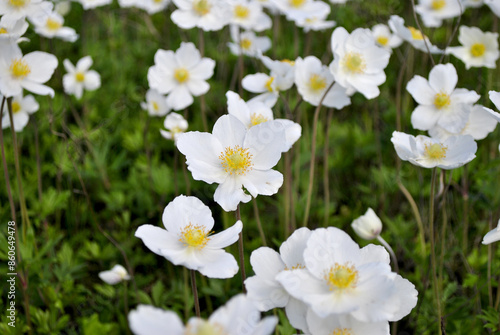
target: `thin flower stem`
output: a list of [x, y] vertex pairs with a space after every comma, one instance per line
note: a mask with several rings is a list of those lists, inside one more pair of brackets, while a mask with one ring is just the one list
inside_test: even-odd
[[[488, 296], [489, 306], [493, 308], [493, 298], [492, 277], [492, 259], [493, 255], [492, 250], [492, 245], [490, 242], [487, 247], [488, 258], [487, 265], [487, 274], [488, 292]], [[492, 218], [490, 214], [489, 225], [489, 230], [490, 232], [493, 228]]]
[[[6, 185], [9, 202], [11, 213], [12, 220], [16, 222], [16, 217], [15, 204], [12, 195], [9, 177], [8, 172], [8, 166], [6, 161], [4, 144], [2, 123], [3, 121], [3, 111], [6, 100], [6, 98], [4, 97], [1, 104], [0, 111], [0, 142], [2, 158], [2, 162], [3, 166], [5, 183]], [[18, 254], [20, 253], [15, 253]]]
[[416, 219], [419, 232], [419, 238], [420, 240], [422, 257], [425, 258], [426, 254], [426, 248], [425, 233], [423, 224], [418, 207], [414, 199], [410, 193], [398, 178], [397, 182], [400, 189], [402, 193], [403, 193], [410, 204], [411, 207], [415, 218]]
[[327, 114], [325, 132], [325, 139], [323, 157], [324, 155], [323, 164], [323, 177], [324, 199], [324, 226], [326, 227], [328, 226], [330, 209], [330, 198], [329, 175], [329, 171], [328, 167], [329, 157], [329, 135], [330, 125], [332, 121], [333, 115], [333, 111], [334, 110], [330, 109]]
[[200, 307], [198, 293], [196, 281], [196, 275], [195, 270], [190, 270], [190, 272], [191, 284], [194, 298], [195, 312], [197, 317], [200, 318], [201, 316], [200, 311]]
[[311, 155], [309, 171], [309, 181], [307, 195], [306, 205], [304, 217], [303, 222], [303, 226], [306, 227], [308, 222], [312, 195], [314, 179], [314, 173], [316, 153], [315, 154], [316, 148], [316, 138], [318, 125], [319, 115], [320, 109], [321, 111], [322, 104], [326, 96], [333, 86], [335, 82], [334, 80], [326, 90], [323, 95], [316, 109], [314, 114], [313, 125], [313, 130], [311, 140], [312, 140], [311, 151]]
[[[246, 293], [246, 289], [244, 283], [246, 279], [245, 263], [244, 258], [243, 234], [243, 231], [241, 231], [239, 235], [238, 247], [239, 253], [240, 270], [241, 270], [242, 283], [243, 293]], [[241, 220], [240, 207], [239, 203], [236, 212], [236, 218], [237, 220]]]
[[390, 245], [379, 235], [378, 234], [377, 239], [385, 248], [386, 248], [390, 255], [393, 263], [395, 272], [398, 273], [399, 273], [399, 269], [398, 262], [396, 255]]
[[[125, 316], [128, 316], [129, 312], [128, 301], [128, 285], [127, 281], [125, 281], [123, 287], [123, 296], [124, 308]], [[130, 331], [127, 326], [127, 334], [130, 334]]]
[[415, 21], [420, 32], [424, 38], [423, 38], [425, 46], [433, 67], [436, 65], [431, 53], [430, 54], [430, 50], [428, 42], [429, 42], [424, 33], [421, 26], [417, 16], [415, 2], [414, 0], [411, 0], [412, 4], [412, 10]]
[[463, 220], [462, 243], [462, 249], [465, 253], [468, 249], [468, 242], [469, 220], [469, 205], [468, 182], [468, 177], [467, 179], [468, 172], [468, 168], [465, 164], [462, 176], [462, 194]]
[[433, 168], [432, 172], [431, 185], [430, 201], [429, 210], [429, 232], [430, 236], [431, 258], [431, 263], [433, 283], [433, 289], [434, 291], [438, 316], [438, 322], [439, 334], [442, 335], [442, 331], [441, 318], [442, 320], [441, 303], [438, 288], [437, 270], [437, 266], [435, 248], [434, 225], [435, 189], [437, 170], [437, 168]]
[[253, 198], [252, 201], [254, 213], [256, 219], [257, 225], [262, 242], [263, 246], [267, 246], [266, 238], [265, 235], [260, 218], [259, 210], [258, 207], [257, 203], [256, 198]]
[[36, 156], [37, 176], [37, 181], [38, 197], [41, 204], [42, 198], [42, 194], [43, 188], [41, 170], [41, 163], [39, 145], [39, 136], [38, 125], [36, 121], [34, 123], [33, 121], [35, 133], [35, 148]]

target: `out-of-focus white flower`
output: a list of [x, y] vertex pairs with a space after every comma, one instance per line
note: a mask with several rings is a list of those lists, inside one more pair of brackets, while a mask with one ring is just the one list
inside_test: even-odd
[[53, 5], [50, 1], [37, 0], [4, 0], [0, 2], [0, 17], [1, 15], [5, 25], [13, 25], [17, 21], [25, 18], [29, 18], [31, 20], [39, 15], [43, 15], [52, 11]]
[[84, 10], [92, 9], [98, 7], [110, 4], [112, 3], [112, 0], [78, 0], [76, 1], [80, 2], [83, 7]]
[[482, 244], [486, 244], [484, 245], [490, 244], [494, 242], [496, 242], [500, 240], [500, 221], [499, 219], [497, 226], [497, 227], [490, 231], [483, 237]]
[[123, 8], [140, 7], [140, 2], [142, 2], [142, 0], [118, 0], [118, 2], [119, 6]]
[[437, 47], [431, 44], [430, 40], [427, 36], [423, 35], [421, 31], [413, 27], [406, 27], [404, 19], [396, 15], [392, 15], [389, 20], [388, 24], [392, 31], [398, 36], [404, 40], [410, 43], [413, 47], [426, 53], [429, 52], [432, 54], [439, 54], [444, 52]]
[[364, 239], [369, 240], [376, 238], [381, 233], [382, 229], [382, 223], [380, 219], [373, 210], [372, 208], [369, 208], [365, 214], [356, 219], [352, 222], [351, 226], [357, 235]]
[[130, 276], [125, 268], [121, 265], [115, 265], [111, 270], [105, 271], [100, 272], [98, 275], [102, 280], [108, 284], [113, 285], [114, 285], [124, 280], [129, 280]]
[[73, 28], [63, 26], [64, 24], [64, 20], [63, 16], [58, 13], [54, 11], [46, 14], [38, 16], [32, 19], [32, 23], [34, 24], [35, 28], [35, 32], [40, 35], [49, 38], [59, 38], [65, 41], [74, 42], [78, 39], [78, 35]]
[[[315, 106], [317, 106], [326, 91], [334, 80], [334, 78], [327, 66], [322, 64], [320, 60], [314, 56], [309, 56], [303, 59], [299, 58], [295, 62], [295, 83], [300, 94], [304, 100]], [[349, 96], [346, 93], [346, 89], [336, 82], [326, 95], [322, 103], [322, 105], [339, 109], [343, 108], [351, 103]]]
[[149, 89], [146, 93], [146, 101], [141, 103], [141, 108], [148, 111], [149, 116], [165, 116], [170, 110], [169, 106], [167, 105], [165, 96], [161, 94], [155, 89]]
[[169, 335], [185, 335], [185, 328], [180, 318], [175, 312], [162, 310], [163, 309], [148, 305], [138, 305], [136, 309], [129, 312], [128, 320], [131, 331], [136, 335], [165, 335], [167, 328]]
[[178, 26], [183, 29], [189, 29], [197, 27], [205, 31], [214, 31], [219, 30], [229, 23], [231, 16], [230, 10], [225, 1], [215, 0], [172, 0], [178, 9], [171, 14], [172, 21]]
[[212, 77], [215, 65], [215, 61], [205, 57], [203, 59], [193, 43], [188, 43], [182, 42], [180, 48], [174, 52], [160, 49], [156, 53], [154, 59], [155, 65], [149, 68], [147, 77], [150, 87], [157, 90], [160, 94], [167, 94], [166, 100], [167, 104], [174, 110], [181, 110], [191, 105], [194, 101], [193, 96], [199, 96], [208, 92], [210, 85], [205, 81]]
[[260, 32], [270, 28], [272, 26], [272, 22], [269, 16], [263, 12], [262, 7], [259, 3], [253, 0], [234, 0], [227, 3], [231, 9], [232, 15], [230, 22], [230, 24], [236, 25], [246, 30], [248, 30]]
[[100, 75], [95, 70], [89, 70], [93, 62], [91, 56], [85, 56], [76, 63], [76, 68], [67, 58], [63, 62], [64, 66], [67, 72], [63, 77], [63, 85], [65, 93], [75, 95], [76, 99], [81, 99], [84, 90], [91, 91], [98, 89], [101, 85]]
[[[39, 105], [32, 95], [23, 96], [22, 94], [13, 97], [12, 103], [13, 123], [14, 124], [13, 129], [17, 132], [22, 131], [27, 124], [29, 120], [29, 116], [39, 110]], [[9, 115], [6, 103], [2, 117], [2, 127], [3, 129], [11, 127]], [[0, 100], [3, 98], [0, 94]], [[0, 111], [0, 115], [2, 114]]]
[[322, 31], [334, 27], [337, 23], [334, 21], [328, 21], [326, 20], [330, 12], [330, 8], [320, 8], [320, 11], [311, 13], [307, 16], [299, 17], [295, 20], [295, 24], [299, 27], [302, 27], [304, 30], [304, 32], [315, 31]]
[[496, 0], [484, 0], [484, 3], [488, 6], [489, 6], [493, 13], [498, 17], [500, 17], [500, 1]]
[[205, 276], [212, 278], [232, 278], [238, 271], [238, 265], [234, 257], [222, 249], [237, 241], [242, 228], [242, 222], [238, 221], [231, 227], [219, 233], [211, 235], [214, 222], [211, 210], [197, 198], [190, 196], [178, 196], [166, 206], [162, 218], [165, 229], [148, 224], [140, 226], [135, 233], [152, 252], [164, 257], [176, 265], [182, 265], [189, 269], [198, 271]]
[[54, 11], [58, 13], [59, 15], [64, 16], [65, 16], [70, 12], [71, 8], [71, 1], [62, 0], [57, 2], [54, 7]]
[[464, 9], [469, 8], [476, 8], [481, 7], [484, 3], [484, 1], [482, 0], [461, 0], [462, 5]]
[[[492, 101], [498, 111], [500, 108], [500, 92], [493, 91], [489, 91], [489, 97], [491, 101]], [[490, 109], [485, 107], [484, 109], [488, 112], [490, 116], [498, 122], [500, 122], [500, 113], [494, 111]]]
[[29, 26], [25, 19], [21, 19], [16, 21], [12, 21], [4, 20], [5, 16], [0, 19], [0, 40], [6, 39], [11, 41], [18, 42], [25, 40], [26, 39], [20, 39], [22, 35], [26, 32]]
[[429, 130], [433, 128], [437, 125], [452, 133], [459, 133], [464, 127], [469, 119], [469, 115], [473, 105], [481, 97], [475, 92], [460, 88], [455, 88], [458, 81], [458, 76], [455, 67], [449, 63], [447, 64], [439, 64], [432, 68], [429, 74], [429, 80], [417, 75], [412, 78], [408, 83], [406, 88], [419, 105], [415, 109], [412, 113], [411, 120], [413, 127], [420, 130]]
[[144, 10], [150, 15], [161, 12], [163, 10], [169, 5], [170, 1], [171, 0], [143, 0], [139, 1], [136, 1], [135, 7], [136, 6]]
[[391, 140], [399, 157], [404, 161], [408, 161], [412, 164], [426, 168], [431, 168], [438, 167], [444, 169], [453, 169], [464, 165], [476, 157], [477, 145], [472, 136], [468, 135], [456, 136], [452, 136], [441, 142], [438, 140], [420, 134], [416, 137], [400, 132], [394, 131]]
[[164, 123], [164, 126], [168, 131], [161, 129], [160, 130], [161, 135], [166, 139], [177, 141], [178, 137], [188, 129], [188, 122], [184, 119], [182, 115], [177, 113], [173, 112], [166, 116]]
[[479, 28], [475, 27], [460, 26], [458, 39], [462, 46], [456, 47], [450, 47], [446, 49], [446, 54], [451, 54], [463, 61], [467, 70], [471, 67], [479, 67], [496, 68], [496, 62], [500, 55], [498, 41], [498, 33], [486, 32], [482, 32]]
[[334, 60], [329, 67], [336, 81], [342, 86], [346, 88], [348, 96], [357, 91], [364, 95], [368, 100], [377, 97], [380, 93], [378, 86], [384, 83], [386, 79], [384, 69], [388, 65], [390, 54], [386, 49], [377, 46], [370, 30], [360, 28], [356, 29], [350, 34], [342, 27], [338, 27], [334, 31], [331, 37], [331, 45], [334, 56]]
[[276, 6], [282, 13], [286, 15], [287, 20], [292, 21], [296, 21], [305, 18], [313, 16], [317, 13], [322, 13], [325, 11], [330, 12], [330, 6], [323, 1], [307, 0], [273, 0]]
[[230, 33], [232, 41], [227, 44], [231, 52], [235, 55], [239, 55], [242, 53], [245, 55], [252, 57], [257, 57], [271, 48], [271, 41], [269, 37], [265, 36], [258, 36], [252, 31], [248, 31], [240, 32], [236, 26], [231, 26]]
[[384, 24], [378, 24], [372, 27], [371, 31], [376, 43], [380, 46], [392, 52], [392, 49], [399, 47], [403, 41], [400, 37], [392, 33], [388, 26]]
[[346, 334], [355, 334], [386, 335], [390, 335], [389, 322], [387, 321], [371, 322], [362, 322], [348, 314], [344, 315], [332, 315], [322, 318], [317, 315], [310, 308], [307, 313], [307, 321], [311, 334], [319, 335]]
[[417, 4], [415, 8], [416, 12], [420, 14], [423, 22], [426, 27], [440, 27], [442, 24], [442, 20], [459, 16], [463, 11], [462, 7], [458, 0], [420, 0], [418, 6]]

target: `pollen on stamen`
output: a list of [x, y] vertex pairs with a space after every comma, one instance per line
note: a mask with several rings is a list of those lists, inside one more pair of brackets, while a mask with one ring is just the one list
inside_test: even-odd
[[13, 114], [15, 114], [21, 111], [21, 106], [19, 102], [15, 101], [13, 101], [12, 104], [12, 110]]
[[203, 16], [209, 13], [211, 8], [210, 4], [209, 4], [208, 0], [195, 0], [193, 3], [193, 9], [198, 15]]
[[352, 52], [348, 52], [344, 57], [342, 61], [344, 66], [347, 70], [348, 72], [352, 73], [359, 74], [364, 72], [366, 68], [366, 63], [362, 55], [358, 53]]
[[47, 29], [54, 31], [55, 31], [59, 30], [62, 26], [63, 25], [59, 22], [51, 18], [48, 18], [46, 22], [46, 25]]
[[266, 82], [265, 85], [266, 89], [270, 92], [273, 92], [274, 90], [272, 86], [271, 86], [274, 81], [275, 78], [274, 77], [270, 77]]
[[174, 78], [179, 82], [177, 83], [182, 83], [186, 82], [189, 78], [189, 72], [184, 68], [177, 68], [174, 73]]
[[254, 113], [251, 116], [251, 126], [254, 126], [268, 121], [270, 120], [262, 115], [263, 114]]
[[335, 328], [331, 334], [332, 335], [352, 335], [351, 330], [351, 328]]
[[445, 93], [437, 93], [435, 96], [434, 103], [435, 107], [439, 109], [447, 108], [450, 104], [451, 100], [449, 95]]
[[17, 78], [23, 78], [27, 76], [31, 71], [31, 70], [28, 64], [22, 59], [15, 59], [11, 64], [10, 68], [9, 68], [13, 76]]
[[21, 7], [26, 5], [27, 0], [9, 0], [9, 3], [13, 6], [17, 7]]
[[286, 267], [285, 268], [284, 270], [287, 271], [298, 269], [305, 269], [305, 266], [299, 263], [297, 263], [297, 264], [291, 267], [292, 268]]
[[313, 74], [309, 79], [309, 85], [312, 90], [317, 91], [326, 88], [326, 78], [317, 74]]
[[388, 44], [389, 40], [389, 38], [385, 36], [378, 36], [376, 40], [378, 44], [382, 46], [386, 46]]
[[234, 13], [235, 17], [242, 19], [247, 19], [250, 13], [250, 12], [249, 8], [242, 5], [236, 5], [234, 9]]
[[248, 171], [252, 170], [252, 159], [253, 155], [250, 154], [248, 148], [242, 148], [238, 145], [232, 147], [226, 147], [219, 157], [222, 166], [225, 172], [229, 173], [231, 175], [245, 175]]
[[248, 39], [244, 38], [240, 41], [240, 45], [242, 49], [246, 50], [250, 49], [251, 45], [252, 45], [252, 41]]
[[424, 36], [421, 31], [413, 27], [408, 27], [408, 28], [410, 31], [413, 39], [416, 40], [423, 40], [424, 38]]
[[445, 7], [446, 5], [446, 0], [433, 0], [431, 4], [432, 9], [435, 10], [439, 10]]
[[343, 265], [336, 263], [335, 266], [330, 268], [328, 272], [323, 276], [329, 287], [330, 291], [343, 290], [351, 288], [355, 288], [358, 280], [358, 272], [354, 266], [347, 263]]
[[79, 71], [75, 73], [75, 78], [77, 82], [84, 82], [85, 78], [85, 74]]
[[485, 53], [486, 49], [485, 45], [481, 43], [476, 43], [472, 45], [470, 51], [472, 56], [475, 57], [481, 57]]
[[203, 249], [211, 238], [207, 237], [212, 233], [205, 231], [205, 227], [200, 225], [194, 225], [190, 223], [182, 229], [179, 240], [181, 242], [185, 245], [191, 247], [199, 249]]
[[425, 155], [429, 158], [435, 160], [440, 160], [444, 158], [446, 158], [446, 153], [448, 148], [439, 143], [434, 143], [430, 144], [425, 144], [424, 147]]
[[297, 8], [301, 7], [305, 2], [307, 0], [289, 0], [290, 7], [291, 6]]

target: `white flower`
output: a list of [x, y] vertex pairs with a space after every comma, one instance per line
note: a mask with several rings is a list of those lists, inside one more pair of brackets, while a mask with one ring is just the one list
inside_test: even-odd
[[69, 27], [63, 27], [64, 19], [61, 15], [56, 12], [51, 12], [44, 15], [37, 16], [37, 17], [32, 19], [32, 23], [34, 24], [35, 28], [35, 32], [40, 35], [49, 38], [59, 38], [65, 41], [74, 42], [78, 39], [78, 35], [74, 29]]
[[276, 90], [280, 91], [284, 91], [289, 89], [293, 86], [294, 82], [294, 78], [295, 70], [294, 71], [295, 62], [288, 60], [273, 60], [266, 56], [262, 55], [260, 58], [263, 63], [270, 71], [270, 76], [274, 78], [272, 84]]
[[100, 76], [95, 70], [89, 70], [93, 62], [91, 56], [86, 56], [77, 61], [76, 68], [67, 58], [63, 62], [64, 66], [67, 72], [63, 77], [63, 81], [64, 91], [68, 94], [73, 94], [79, 100], [82, 96], [84, 90], [91, 91], [98, 89], [101, 85]]
[[[18, 132], [22, 131], [27, 124], [29, 120], [29, 116], [39, 110], [39, 105], [31, 94], [24, 97], [21, 93], [20, 95], [14, 96], [12, 102], [12, 106], [14, 129], [17, 133]], [[3, 129], [11, 127], [10, 119], [6, 104], [5, 103], [4, 112], [2, 118], [2, 127]], [[0, 94], [0, 99], [3, 98]], [[0, 117], [2, 114], [0, 112]]]
[[20, 42], [20, 38], [27, 30], [29, 26], [28, 22], [24, 19], [20, 19], [16, 21], [10, 21], [6, 20], [4, 15], [0, 20], [0, 39], [10, 39], [11, 41], [15, 41]]
[[113, 285], [114, 285], [124, 280], [128, 280], [131, 278], [130, 277], [126, 269], [121, 265], [115, 265], [111, 270], [105, 271], [100, 272], [98, 275], [102, 280], [108, 284]]
[[259, 3], [253, 0], [234, 0], [229, 2], [229, 6], [232, 13], [232, 17], [230, 23], [238, 26], [246, 30], [250, 30], [260, 32], [270, 28], [272, 26], [272, 22], [269, 16], [263, 12], [262, 7]]
[[47, 95], [54, 96], [54, 90], [42, 84], [49, 80], [58, 64], [58, 60], [54, 55], [39, 51], [35, 51], [23, 56], [21, 51], [17, 44], [7, 43], [2, 43], [0, 47], [3, 49], [0, 53], [0, 93], [7, 97], [9, 97], [21, 94], [23, 88], [31, 92], [41, 95]]
[[372, 36], [374, 37], [376, 44], [390, 51], [394, 48], [398, 47], [402, 44], [403, 40], [397, 35], [392, 33], [388, 26], [384, 24], [378, 24], [373, 26], [371, 30]]
[[76, 0], [82, 4], [84, 10], [92, 9], [98, 7], [110, 4], [112, 3], [112, 0]]
[[169, 131], [167, 131], [160, 129], [161, 135], [166, 139], [172, 140], [172, 139], [176, 142], [180, 134], [184, 133], [188, 127], [188, 122], [184, 119], [182, 115], [177, 113], [173, 112], [166, 116], [164, 123], [164, 127]]
[[500, 17], [500, 1], [496, 0], [484, 0], [484, 3], [488, 6], [489, 6], [492, 11], [496, 16]]
[[297, 17], [295, 20], [295, 24], [299, 27], [303, 27], [305, 33], [311, 30], [316, 31], [320, 31], [328, 29], [336, 25], [336, 21], [325, 21], [330, 13], [330, 7], [321, 7], [314, 11], [310, 12], [306, 15]]
[[160, 12], [166, 8], [170, 2], [170, 0], [142, 0], [140, 1], [136, 1], [135, 6], [137, 6], [140, 8], [145, 10], [148, 14], [152, 15], [156, 13]]
[[239, 29], [235, 26], [231, 26], [230, 31], [231, 37], [233, 42], [228, 42], [227, 44], [231, 52], [235, 55], [239, 55], [242, 53], [245, 55], [252, 57], [257, 57], [271, 48], [271, 41], [269, 37], [265, 36], [257, 36], [253, 31], [249, 31], [239, 32]]
[[204, 94], [209, 91], [210, 86], [206, 81], [213, 76], [215, 64], [214, 60], [207, 58], [202, 58], [199, 52], [193, 43], [188, 43], [182, 42], [180, 47], [176, 52], [159, 49], [155, 55], [155, 65], [149, 68], [147, 77], [150, 87], [157, 90], [160, 94], [167, 94], [166, 101], [171, 108], [175, 110], [181, 110], [191, 105], [194, 101], [193, 96], [199, 96]]
[[432, 54], [438, 54], [444, 52], [432, 44], [427, 36], [423, 35], [421, 31], [413, 27], [407, 27], [403, 24], [405, 23], [404, 19], [396, 15], [392, 15], [389, 20], [388, 24], [392, 31], [398, 36], [404, 40], [410, 43], [413, 47], [426, 53], [429, 52]]
[[128, 320], [131, 331], [136, 335], [165, 335], [168, 328], [168, 335], [185, 335], [185, 328], [180, 318], [175, 312], [162, 310], [163, 309], [148, 305], [138, 305], [136, 310], [129, 311]]
[[400, 132], [394, 131], [391, 140], [399, 157], [403, 160], [408, 161], [412, 164], [426, 168], [431, 168], [438, 167], [444, 169], [453, 169], [462, 166], [475, 158], [475, 153], [477, 150], [477, 145], [471, 135], [456, 136], [452, 136], [446, 139], [444, 142], [422, 135], [416, 137]]
[[[309, 56], [303, 59], [299, 58], [295, 62], [295, 83], [299, 93], [304, 100], [315, 106], [318, 105], [325, 92], [334, 80], [334, 78], [327, 66], [322, 64], [320, 60], [314, 56]], [[346, 89], [338, 83], [335, 83], [326, 96], [321, 105], [338, 109], [340, 109], [352, 103], [346, 93]]]
[[342, 315], [331, 315], [325, 318], [322, 318], [316, 315], [310, 308], [307, 313], [307, 321], [311, 334], [317, 335], [348, 334], [358, 334], [362, 335], [366, 334], [373, 335], [390, 335], [389, 325], [388, 321], [370, 322], [361, 322], [348, 314]]
[[357, 235], [364, 239], [369, 240], [376, 238], [381, 233], [382, 229], [382, 223], [380, 219], [373, 210], [372, 208], [369, 208], [365, 214], [356, 219], [352, 222], [351, 226]]
[[182, 265], [192, 270], [196, 270], [205, 276], [212, 278], [232, 278], [238, 271], [238, 265], [234, 257], [222, 249], [237, 241], [242, 228], [242, 222], [238, 221], [231, 227], [219, 233], [211, 235], [214, 222], [211, 210], [197, 198], [190, 196], [178, 196], [166, 206], [162, 218], [165, 229], [151, 225], [142, 225], [137, 229], [135, 236], [142, 239], [145, 245], [153, 252], [164, 257], [176, 265]]
[[450, 47], [446, 49], [446, 54], [451, 54], [463, 61], [467, 70], [471, 67], [481, 67], [496, 68], [496, 62], [500, 55], [498, 41], [498, 33], [486, 32], [482, 32], [479, 28], [475, 27], [460, 26], [458, 39], [462, 46], [456, 47]]
[[200, 28], [205, 31], [212, 31], [219, 30], [229, 23], [231, 15], [229, 8], [224, 1], [216, 0], [172, 0], [178, 9], [171, 14], [172, 21], [178, 26], [183, 29], [190, 29], [196, 27]]
[[483, 237], [482, 244], [483, 244], [487, 245], [500, 240], [500, 221], [499, 219], [497, 226], [497, 227], [490, 231]]
[[407, 84], [407, 90], [419, 104], [412, 113], [411, 120], [413, 127], [420, 130], [427, 130], [431, 129], [437, 125], [452, 133], [457, 133], [461, 131], [467, 122], [472, 105], [481, 97], [475, 92], [464, 89], [455, 88], [458, 80], [458, 76], [455, 67], [451, 64], [437, 64], [430, 72], [428, 81], [424, 78], [418, 75], [414, 76]]
[[[283, 183], [283, 175], [279, 172], [271, 169], [277, 164], [286, 145], [285, 130], [282, 124], [278, 122], [265, 122], [252, 127], [247, 131], [246, 126], [235, 117], [231, 115], [222, 115], [215, 124], [212, 133], [188, 132], [179, 136], [177, 143], [178, 150], [185, 155], [187, 164], [195, 180], [202, 180], [208, 183], [219, 183], [214, 195], [215, 201], [226, 211], [234, 211], [240, 202], [246, 203], [258, 195], [272, 195], [276, 193]], [[250, 194], [245, 193], [243, 186]]]
[[442, 20], [455, 17], [461, 15], [462, 11], [461, 5], [458, 0], [420, 0], [418, 6], [417, 4], [415, 8], [416, 12], [420, 14], [422, 18], [424, 25], [428, 27], [440, 27], [442, 24]]
[[149, 116], [165, 116], [170, 110], [169, 106], [167, 105], [165, 96], [161, 94], [155, 89], [149, 89], [146, 93], [146, 102], [141, 102], [141, 108], [148, 111]]
[[54, 7], [54, 11], [63, 16], [65, 16], [70, 12], [71, 8], [71, 1], [62, 0], [62, 1], [57, 2]]
[[322, 1], [308, 0], [274, 0], [275, 5], [280, 11], [286, 15], [287, 20], [292, 21], [296, 21], [308, 17], [315, 13], [321, 13], [325, 11], [330, 12], [330, 6]]
[[484, 1], [482, 0], [461, 0], [462, 5], [464, 9], [467, 8], [474, 8], [481, 7], [484, 3]]
[[380, 93], [378, 86], [384, 83], [386, 79], [384, 71], [389, 62], [390, 54], [386, 49], [377, 46], [370, 30], [361, 28], [355, 29], [350, 35], [343, 27], [339, 27], [334, 30], [331, 39], [331, 45], [334, 55], [334, 59], [329, 68], [337, 82], [347, 89], [347, 94], [350, 95], [357, 91], [363, 94], [368, 100], [378, 96]]
[[32, 19], [37, 16], [42, 14], [42, 15], [51, 11], [54, 5], [50, 2], [41, 0], [2, 0], [0, 3], [0, 14], [7, 25], [12, 25], [18, 20], [26, 18]]

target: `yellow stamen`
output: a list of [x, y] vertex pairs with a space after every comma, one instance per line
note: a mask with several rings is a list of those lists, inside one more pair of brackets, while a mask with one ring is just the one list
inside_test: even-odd
[[428, 158], [435, 160], [440, 160], [446, 157], [447, 147], [442, 145], [443, 144], [436, 143], [432, 143], [434, 144], [425, 144], [424, 148], [425, 154]]
[[226, 147], [224, 151], [220, 154], [219, 159], [221, 160], [221, 164], [225, 172], [229, 173], [231, 175], [245, 175], [248, 171], [252, 170], [252, 159], [253, 155], [250, 154], [248, 148], [242, 148], [237, 145], [234, 148]]
[[302, 6], [305, 2], [307, 0], [289, 0], [289, 5], [293, 7], [298, 8]]
[[389, 38], [385, 36], [378, 36], [376, 40], [378, 44], [382, 46], [386, 46], [388, 44], [389, 40]]
[[310, 77], [309, 81], [309, 85], [311, 89], [315, 91], [324, 89], [326, 86], [326, 78], [322, 76], [315, 74], [314, 74]]
[[432, 9], [435, 10], [439, 10], [446, 6], [446, 1], [444, 0], [433, 0], [431, 4]]
[[332, 335], [351, 335], [351, 328], [346, 328], [340, 329], [342, 328], [335, 328], [331, 334]]
[[21, 111], [21, 106], [19, 102], [15, 101], [13, 101], [12, 104], [12, 110], [13, 114], [15, 114]]
[[262, 114], [253, 113], [251, 116], [251, 126], [254, 126], [259, 124], [265, 122], [269, 121], [269, 119], [261, 115]]
[[190, 223], [182, 229], [181, 234], [179, 241], [183, 243], [187, 246], [199, 249], [201, 249], [205, 247], [210, 238], [209, 239], [210, 232], [206, 232], [204, 227], [200, 225], [194, 225]]
[[176, 69], [174, 73], [174, 78], [179, 82], [177, 83], [182, 83], [188, 80], [189, 78], [189, 72], [184, 68], [178, 68], [180, 69]]
[[157, 102], [153, 101], [152, 104], [153, 110], [156, 112], [158, 112], [159, 108], [159, 106]]
[[234, 13], [235, 17], [242, 19], [248, 18], [250, 12], [249, 8], [242, 5], [236, 5], [234, 9]]
[[46, 25], [47, 29], [57, 31], [55, 30], [59, 30], [62, 26], [63, 25], [59, 22], [51, 18], [48, 18], [46, 22]]
[[0, 28], [0, 34], [7, 34], [8, 32], [5, 28], [1, 27], [3, 28]]
[[281, 60], [281, 62], [291, 64], [289, 65], [293, 66], [295, 65], [295, 61], [293, 61], [288, 59], [285, 59]]
[[332, 291], [337, 290], [342, 290], [351, 288], [355, 288], [357, 283], [358, 277], [358, 273], [354, 266], [349, 266], [349, 262], [345, 265], [341, 265], [336, 263], [334, 267], [331, 267], [329, 271], [325, 274], [324, 279], [326, 280], [330, 290]]
[[450, 96], [445, 93], [439, 93], [435, 95], [434, 104], [436, 108], [440, 109], [447, 108], [450, 104]]
[[84, 82], [85, 78], [85, 74], [82, 72], [79, 71], [75, 73], [75, 78], [77, 82]]
[[275, 78], [273, 77], [271, 77], [266, 81], [265, 86], [269, 92], [273, 92], [274, 91], [271, 85], [272, 85], [273, 82]]
[[286, 271], [298, 269], [305, 269], [305, 266], [299, 263], [297, 264], [296, 265], [291, 267], [292, 268], [285, 267], [284, 271], [285, 270]]
[[9, 0], [9, 2], [12, 6], [19, 7], [25, 6], [26, 4], [29, 0]]
[[485, 45], [481, 43], [476, 43], [474, 44], [473, 44], [470, 50], [472, 56], [475, 57], [479, 57], [483, 55], [485, 53], [486, 49]]
[[201, 324], [197, 324], [196, 331], [192, 328], [196, 327], [192, 324], [187, 327], [185, 335], [228, 335], [224, 327], [219, 324], [214, 322], [210, 322], [203, 320], [202, 319]]
[[423, 40], [424, 38], [424, 36], [421, 31], [413, 27], [408, 27], [408, 28], [410, 31], [413, 39], [416, 40]]
[[344, 56], [343, 61], [342, 59], [344, 65], [350, 73], [356, 73], [358, 74], [363, 73], [366, 68], [366, 63], [362, 55], [358, 53], [353, 52], [349, 52]]
[[198, 15], [203, 16], [209, 13], [211, 8], [211, 6], [208, 0], [195, 0], [193, 3], [193, 9]]
[[240, 45], [242, 49], [246, 50], [250, 49], [251, 45], [252, 45], [252, 41], [248, 39], [244, 38], [240, 41]]
[[22, 59], [16, 59], [11, 63], [10, 70], [12, 74], [15, 78], [23, 78], [27, 76], [31, 71], [29, 65]]

